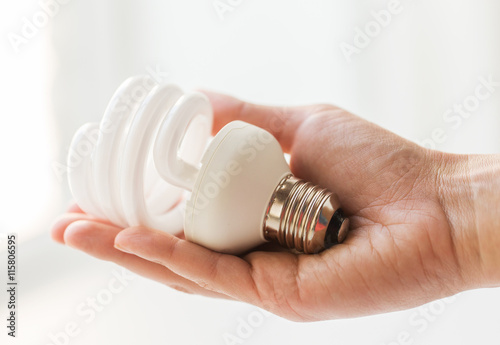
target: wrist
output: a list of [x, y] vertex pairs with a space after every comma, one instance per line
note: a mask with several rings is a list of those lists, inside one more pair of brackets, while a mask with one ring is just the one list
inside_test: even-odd
[[493, 286], [500, 286], [500, 231], [500, 155], [456, 155], [439, 153], [438, 186], [438, 194], [440, 202], [447, 217], [452, 238], [455, 245], [457, 262], [465, 284], [464, 289]]
[[475, 220], [476, 225], [475, 232], [477, 234], [481, 264], [480, 269], [482, 286], [500, 286], [500, 179], [500, 155], [487, 155], [481, 156], [477, 155], [468, 157], [467, 161], [472, 199], [472, 206], [474, 210]]

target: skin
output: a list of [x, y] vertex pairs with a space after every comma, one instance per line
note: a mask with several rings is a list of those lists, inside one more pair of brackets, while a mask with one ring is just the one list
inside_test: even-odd
[[295, 175], [336, 192], [351, 223], [351, 229], [344, 243], [316, 255], [299, 255], [267, 245], [241, 256], [219, 254], [176, 236], [143, 227], [121, 228], [83, 213], [76, 205], [54, 223], [51, 234], [54, 240], [104, 260], [112, 261], [148, 278], [185, 292], [244, 301], [294, 321], [312, 321], [361, 316], [410, 308], [469, 289], [500, 285], [500, 255], [496, 249], [500, 244], [500, 192], [500, 155], [482, 156], [453, 155], [425, 149], [369, 122], [331, 105], [317, 105], [288, 108], [253, 105], [228, 96], [207, 92], [215, 112], [214, 134], [229, 121], [242, 120], [269, 130], [291, 156], [291, 170]]

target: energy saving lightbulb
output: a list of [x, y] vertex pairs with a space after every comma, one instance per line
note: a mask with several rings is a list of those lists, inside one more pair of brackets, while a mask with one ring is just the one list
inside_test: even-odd
[[70, 188], [77, 203], [84, 211], [122, 226], [142, 225], [174, 233], [184, 229], [186, 239], [216, 251], [234, 254], [242, 253], [270, 240], [303, 253], [315, 253], [344, 241], [349, 227], [349, 221], [344, 215], [336, 196], [327, 190], [296, 178], [291, 173], [279, 143], [270, 133], [256, 126], [240, 121], [229, 122], [209, 143], [213, 115], [209, 100], [201, 93], [183, 94], [179, 88], [171, 85], [156, 85], [149, 77], [134, 77], [124, 82], [117, 91], [108, 106], [100, 124], [86, 124], [75, 134], [68, 158], [68, 172]]

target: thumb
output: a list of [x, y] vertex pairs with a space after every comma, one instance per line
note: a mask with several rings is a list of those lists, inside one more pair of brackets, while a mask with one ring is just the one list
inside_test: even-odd
[[296, 133], [307, 117], [314, 112], [315, 106], [304, 106], [292, 107], [270, 106], [258, 105], [242, 101], [236, 98], [226, 95], [209, 91], [201, 90], [209, 99], [212, 105], [214, 112], [214, 126], [213, 131], [215, 135], [223, 126], [232, 121], [239, 120], [258, 126], [270, 132], [280, 143], [285, 152], [290, 152], [293, 145]]

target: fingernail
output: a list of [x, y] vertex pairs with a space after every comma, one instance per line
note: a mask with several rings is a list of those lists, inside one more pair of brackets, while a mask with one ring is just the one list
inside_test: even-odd
[[129, 254], [133, 254], [132, 252], [116, 243], [114, 243], [114, 248], [121, 251]]

